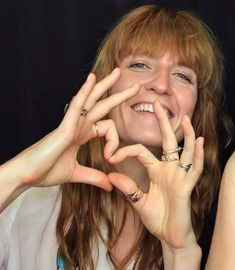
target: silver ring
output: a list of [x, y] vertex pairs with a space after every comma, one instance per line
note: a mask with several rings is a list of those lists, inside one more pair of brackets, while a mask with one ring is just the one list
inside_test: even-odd
[[178, 166], [183, 170], [186, 172], [190, 171], [189, 170], [192, 166], [192, 164], [183, 163], [179, 163]]
[[87, 115], [88, 111], [85, 109], [83, 109], [80, 114], [80, 115], [85, 117]]
[[136, 203], [137, 202], [141, 199], [144, 194], [144, 193], [138, 186], [137, 189], [133, 192], [125, 196], [133, 203]]

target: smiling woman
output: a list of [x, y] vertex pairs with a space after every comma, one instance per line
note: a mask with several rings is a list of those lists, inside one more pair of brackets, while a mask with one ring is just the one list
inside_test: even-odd
[[[197, 99], [197, 75], [193, 70], [187, 67], [178, 65], [178, 60], [176, 55], [166, 52], [161, 57], [137, 56], [128, 56], [122, 59], [119, 65], [122, 72], [119, 80], [112, 86], [111, 93], [116, 93], [121, 91], [136, 82], [140, 82], [141, 88], [137, 95], [113, 109], [110, 113], [110, 118], [114, 120], [122, 145], [128, 144], [141, 143], [152, 148], [156, 148], [155, 154], [157, 149], [161, 149], [162, 143], [162, 138], [157, 119], [154, 113], [154, 104], [157, 99], [164, 109], [166, 113], [178, 141], [183, 140], [183, 132], [181, 126], [182, 117], [185, 115], [192, 117], [195, 107]], [[149, 108], [153, 112], [149, 114]]]
[[[127, 14], [107, 36], [101, 45], [92, 71], [78, 93], [73, 99], [60, 126], [37, 143], [0, 168], [0, 210], [5, 209], [0, 218], [0, 269], [49, 270], [56, 268], [70, 270], [105, 269], [143, 270], [196, 270], [200, 269], [201, 250], [197, 242], [202, 230], [204, 219], [210, 208], [218, 187], [220, 178], [219, 153], [217, 131], [219, 110], [222, 87], [223, 61], [213, 36], [201, 20], [187, 11], [176, 11], [148, 5], [136, 9]], [[9, 177], [9, 171], [14, 168], [18, 175]], [[15, 202], [11, 203], [22, 191], [26, 191]], [[34, 186], [47, 187], [43, 189], [29, 188]], [[61, 184], [60, 188], [50, 187]]]
[[[93, 69], [98, 81], [110, 73], [114, 67], [118, 66], [121, 71], [120, 77], [101, 99], [111, 94], [120, 93], [125, 89], [136, 82], [140, 83], [140, 91], [135, 95], [110, 111], [109, 116], [114, 122], [120, 139], [120, 146], [126, 146], [108, 161], [103, 156], [103, 147], [105, 143], [102, 138], [83, 146], [78, 156], [78, 161], [85, 165], [89, 164], [106, 172], [116, 171], [122, 174], [113, 175], [110, 181], [117, 186], [125, 195], [136, 189], [135, 183], [147, 192], [152, 203], [146, 203], [146, 211], [142, 211], [134, 205], [137, 214], [132, 212], [115, 190], [111, 194], [111, 213], [106, 207], [107, 194], [87, 186], [63, 186], [62, 191], [63, 197], [61, 210], [57, 226], [57, 234], [60, 240], [61, 253], [69, 266], [71, 262], [71, 257], [65, 254], [75, 246], [72, 235], [76, 229], [78, 235], [89, 235], [88, 239], [80, 237], [76, 244], [77, 256], [81, 269], [86, 269], [82, 259], [85, 253], [91, 268], [95, 265], [92, 256], [93, 248], [90, 244], [93, 238], [92, 233], [101, 235], [107, 249], [107, 254], [112, 264], [119, 269], [125, 269], [135, 256], [137, 249], [141, 255], [135, 269], [163, 269], [162, 252], [167, 254], [169, 250], [166, 243], [171, 243], [171, 236], [160, 233], [154, 236], [149, 233], [157, 230], [145, 225], [151, 220], [163, 220], [161, 214], [163, 209], [167, 210], [169, 205], [161, 204], [161, 199], [165, 198], [169, 202], [162, 194], [152, 192], [158, 190], [160, 184], [156, 184], [156, 179], [168, 183], [164, 172], [168, 172], [176, 181], [179, 189], [173, 190], [174, 182], [169, 181], [168, 192], [176, 195], [184, 187], [179, 185], [177, 178], [179, 165], [165, 162], [159, 168], [156, 162], [156, 157], [160, 157], [162, 150], [170, 151], [177, 148], [178, 143], [182, 143], [183, 135], [185, 139], [185, 150], [182, 154], [180, 162], [187, 165], [195, 160], [202, 142], [200, 137], [195, 143], [195, 137], [203, 136], [205, 140], [205, 150], [204, 169], [197, 182], [190, 180], [192, 186], [187, 187], [188, 191], [184, 206], [179, 210], [175, 209], [175, 213], [181, 213], [174, 218], [180, 221], [182, 216], [188, 218], [185, 226], [180, 225], [180, 232], [186, 230], [191, 239], [192, 226], [197, 240], [201, 232], [204, 218], [209, 210], [219, 184], [220, 176], [217, 133], [218, 111], [222, 90], [223, 58], [209, 29], [199, 18], [186, 11], [178, 11], [167, 9], [160, 9], [154, 6], [143, 6], [126, 15], [107, 36], [101, 45]], [[76, 205], [81, 205], [80, 216], [92, 217], [94, 224], [84, 228], [80, 221], [73, 222], [65, 236], [63, 228], [71, 218], [75, 218], [73, 213], [67, 213], [68, 203], [73, 210]], [[155, 155], [155, 159], [145, 159], [145, 152], [141, 147], [128, 148], [135, 143], [142, 143]], [[172, 231], [168, 233], [176, 238], [177, 225], [172, 221]], [[168, 160], [177, 160], [179, 155], [174, 153], [167, 156]], [[102, 233], [102, 222], [106, 223], [108, 237]], [[185, 266], [180, 265], [179, 269], [195, 269], [185, 261]], [[164, 261], [165, 269], [175, 269], [170, 262]], [[155, 209], [156, 216], [152, 215], [148, 216], [149, 210]], [[146, 106], [155, 113], [142, 112]], [[133, 178], [135, 182], [130, 182], [123, 175]], [[151, 168], [146, 168], [147, 164], [152, 164], [155, 169]], [[177, 170], [171, 172], [171, 166], [176, 166]], [[191, 117], [195, 135], [190, 126]], [[148, 171], [158, 171], [152, 176]], [[68, 194], [74, 195], [73, 200], [69, 199]], [[187, 206], [191, 205], [192, 217]], [[178, 205], [172, 198], [171, 203]], [[85, 192], [88, 196], [80, 197]], [[189, 211], [183, 212], [185, 206]], [[97, 201], [104, 203], [97, 205]], [[90, 222], [88, 217], [86, 224]], [[186, 245], [181, 242], [182, 247]], [[82, 252], [80, 246], [84, 247]], [[84, 207], [89, 204], [89, 208]]]

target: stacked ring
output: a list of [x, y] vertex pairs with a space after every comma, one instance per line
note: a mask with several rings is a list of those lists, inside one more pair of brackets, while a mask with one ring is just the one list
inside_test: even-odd
[[186, 172], [190, 171], [189, 170], [192, 166], [192, 164], [190, 163], [179, 163], [178, 166], [183, 170]]
[[125, 196], [133, 203], [138, 202], [140, 200], [144, 194], [144, 193], [138, 186], [137, 189], [133, 192]]
[[183, 149], [182, 147], [178, 147], [177, 149], [166, 151], [164, 149], [162, 155], [161, 160], [164, 161], [169, 161], [169, 162], [178, 160], [178, 158], [172, 157], [169, 155], [181, 152]]

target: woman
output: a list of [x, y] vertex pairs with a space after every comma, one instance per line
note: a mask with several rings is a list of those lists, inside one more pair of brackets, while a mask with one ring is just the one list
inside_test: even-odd
[[[199, 269], [201, 254], [197, 241], [202, 229], [204, 216], [208, 213], [219, 183], [218, 139], [216, 134], [218, 121], [218, 106], [220, 102], [223, 68], [222, 57], [208, 28], [196, 17], [188, 12], [159, 9], [154, 6], [144, 6], [134, 10], [125, 17], [120, 22], [106, 38], [100, 48], [93, 70], [77, 95], [72, 101], [60, 126], [49, 135], [5, 165], [2, 175], [17, 163], [18, 174], [16, 178], [7, 182], [3, 179], [0, 183], [4, 188], [1, 210], [30, 186], [38, 186], [49, 187], [45, 189], [32, 189], [24, 193], [3, 212], [1, 219], [1, 245], [7, 247], [0, 254], [3, 269], [56, 269], [56, 262], [58, 269], [127, 269], [164, 269]], [[60, 189], [49, 186], [61, 185]]]

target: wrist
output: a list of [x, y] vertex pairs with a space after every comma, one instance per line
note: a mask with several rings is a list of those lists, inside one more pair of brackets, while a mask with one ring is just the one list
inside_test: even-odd
[[164, 267], [165, 270], [198, 270], [200, 269], [200, 265], [202, 254], [201, 248], [200, 247], [195, 240], [194, 242], [193, 242], [183, 247], [176, 248], [171, 246], [165, 241], [161, 241], [163, 253]]

